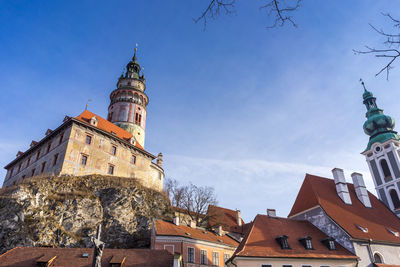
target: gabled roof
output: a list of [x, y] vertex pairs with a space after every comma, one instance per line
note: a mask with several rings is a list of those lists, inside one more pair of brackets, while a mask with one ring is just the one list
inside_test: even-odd
[[[332, 259], [358, 259], [356, 256], [335, 242], [336, 250], [330, 250], [320, 241], [328, 237], [308, 221], [287, 219], [278, 217], [271, 217], [267, 215], [259, 215], [256, 216], [250, 229], [232, 257], [259, 257], [272, 258], [276, 257], [283, 258], [309, 258]], [[304, 246], [298, 239], [307, 236], [311, 237], [313, 250], [307, 250]], [[287, 236], [290, 249], [282, 249], [276, 238], [283, 235]]]
[[[17, 267], [23, 266], [26, 267], [37, 267], [37, 261], [52, 259], [55, 255], [56, 257], [52, 262], [51, 266], [71, 266], [82, 267], [91, 266], [94, 250], [93, 248], [56, 248], [34, 247], [16, 247], [1, 255], [0, 256], [0, 266]], [[162, 267], [173, 266], [174, 256], [165, 250], [135, 249], [109, 249], [105, 248], [103, 252], [102, 259], [102, 266], [109, 266], [110, 261], [116, 261], [125, 259], [124, 266], [141, 267]], [[90, 255], [86, 258], [82, 256], [82, 255], [87, 252]]]
[[[378, 241], [394, 242], [400, 244], [400, 237], [396, 237], [394, 232], [400, 233], [400, 219], [394, 214], [379, 200], [372, 194], [368, 192], [372, 208], [367, 208], [358, 200], [353, 184], [347, 183], [352, 203], [351, 205], [347, 205], [341, 200], [337, 194], [334, 180], [307, 174], [302, 185], [288, 218], [294, 216], [309, 209], [320, 206], [332, 220], [348, 233], [351, 237], [361, 239], [370, 239]], [[365, 232], [360, 229], [360, 226], [369, 230]]]
[[226, 235], [219, 236], [215, 233], [204, 229], [198, 228], [192, 228], [188, 226], [184, 225], [175, 225], [174, 223], [160, 220], [155, 220], [155, 226], [156, 236], [176, 236], [205, 241], [236, 247], [240, 244], [234, 240]]
[[[88, 110], [84, 110], [81, 114], [74, 118], [76, 119], [99, 129], [107, 132], [114, 135], [123, 140], [128, 141], [133, 135], [127, 131], [121, 128], [107, 120], [93, 113]], [[90, 124], [90, 119], [94, 117], [95, 117], [99, 120], [97, 126], [95, 126]], [[143, 148], [137, 141], [135, 146], [143, 150]]]
[[222, 226], [223, 230], [236, 233], [244, 233], [244, 226], [245, 224], [242, 218], [241, 220], [242, 224], [240, 227], [237, 223], [236, 215], [236, 211], [234, 210], [229, 209], [220, 207], [214, 205], [210, 205], [208, 206], [208, 210], [207, 212], [210, 217], [208, 222], [209, 226], [210, 227], [214, 227], [220, 225]]

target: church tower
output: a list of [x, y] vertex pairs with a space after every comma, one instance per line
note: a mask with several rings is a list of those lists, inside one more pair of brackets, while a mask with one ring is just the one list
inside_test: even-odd
[[364, 89], [363, 98], [363, 102], [367, 109], [366, 120], [363, 126], [364, 132], [370, 136], [367, 148], [362, 153], [365, 157], [371, 173], [379, 199], [389, 208], [400, 217], [400, 155], [400, 137], [394, 129], [395, 123], [394, 119], [387, 115], [383, 114], [383, 110], [378, 108], [376, 104], [376, 99], [371, 92], [367, 91], [363, 82], [362, 82]]
[[131, 133], [139, 144], [144, 148], [145, 137], [146, 115], [146, 107], [148, 103], [148, 98], [145, 92], [146, 89], [144, 76], [141, 70], [141, 66], [137, 61], [136, 53], [138, 48], [135, 48], [134, 56], [131, 61], [127, 64], [125, 73], [120, 76], [117, 83], [117, 89], [111, 92], [110, 97], [111, 101], [108, 110], [108, 120], [120, 127]]

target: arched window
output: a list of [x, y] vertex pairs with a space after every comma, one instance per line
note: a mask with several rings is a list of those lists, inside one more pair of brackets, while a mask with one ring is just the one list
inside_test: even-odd
[[383, 263], [382, 257], [381, 256], [379, 253], [374, 253], [374, 263]]
[[391, 189], [389, 192], [390, 195], [395, 209], [396, 209], [400, 208], [400, 200], [396, 191], [397, 190]]
[[389, 167], [385, 159], [382, 159], [380, 162], [381, 167], [384, 174], [384, 178], [385, 182], [386, 182], [390, 181], [392, 177], [391, 174]]

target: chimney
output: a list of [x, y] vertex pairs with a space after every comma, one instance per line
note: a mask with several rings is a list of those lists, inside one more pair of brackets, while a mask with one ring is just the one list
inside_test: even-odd
[[240, 210], [236, 210], [236, 221], [238, 226], [242, 226], [242, 225], [241, 211]]
[[267, 214], [268, 216], [273, 218], [276, 217], [276, 210], [274, 209], [267, 209]]
[[191, 220], [190, 220], [189, 224], [190, 222], [189, 226], [192, 228], [196, 228], [196, 222], [197, 221]]
[[351, 205], [352, 204], [349, 192], [343, 170], [339, 168], [334, 168], [332, 171], [334, 177], [334, 181], [336, 186], [336, 190], [338, 195], [342, 200], [345, 204]]
[[175, 216], [173, 219], [173, 223], [178, 226], [179, 226], [180, 223], [179, 216]]
[[353, 182], [356, 194], [358, 198], [363, 204], [366, 207], [370, 208], [372, 207], [370, 201], [368, 193], [365, 186], [362, 174], [354, 172], [351, 175]]
[[223, 234], [223, 230], [221, 225], [220, 224], [216, 230], [216, 234], [219, 236], [222, 236]]

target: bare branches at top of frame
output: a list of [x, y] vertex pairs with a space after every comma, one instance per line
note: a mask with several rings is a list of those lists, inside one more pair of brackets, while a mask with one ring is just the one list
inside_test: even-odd
[[198, 18], [192, 20], [196, 23], [200, 22], [198, 21], [203, 21], [204, 29], [205, 31], [207, 24], [207, 19], [209, 18], [214, 19], [220, 15], [221, 11], [228, 15], [236, 13], [235, 8], [235, 0], [211, 0], [208, 6], [207, 7], [201, 14]]
[[264, 5], [259, 8], [262, 10], [266, 10], [268, 15], [274, 18], [274, 22], [269, 26], [266, 28], [274, 28], [278, 26], [283, 27], [287, 22], [291, 24], [292, 26], [297, 27], [297, 25], [294, 21], [291, 15], [291, 13], [297, 10], [301, 5], [301, 1], [303, 0], [296, 0], [296, 2], [291, 6], [287, 4], [284, 0], [281, 1], [277, 0], [273, 0], [269, 1]]
[[[392, 68], [394, 68], [393, 65], [396, 59], [400, 57], [400, 49], [399, 51], [400, 43], [400, 32], [396, 34], [392, 34], [387, 32], [382, 29], [379, 29], [374, 26], [370, 24], [370, 25], [377, 33], [386, 38], [386, 40], [382, 43], [387, 47], [382, 49], [378, 49], [366, 46], [366, 50], [360, 51], [362, 50], [352, 50], [357, 54], [373, 54], [379, 58], [385, 58], [389, 60], [375, 75], [376, 76], [380, 75], [382, 72], [386, 72], [386, 79], [389, 80], [389, 73]], [[382, 13], [382, 15], [388, 17], [391, 21], [393, 23], [393, 27], [400, 30], [400, 21], [393, 18], [390, 14], [386, 13]]]

